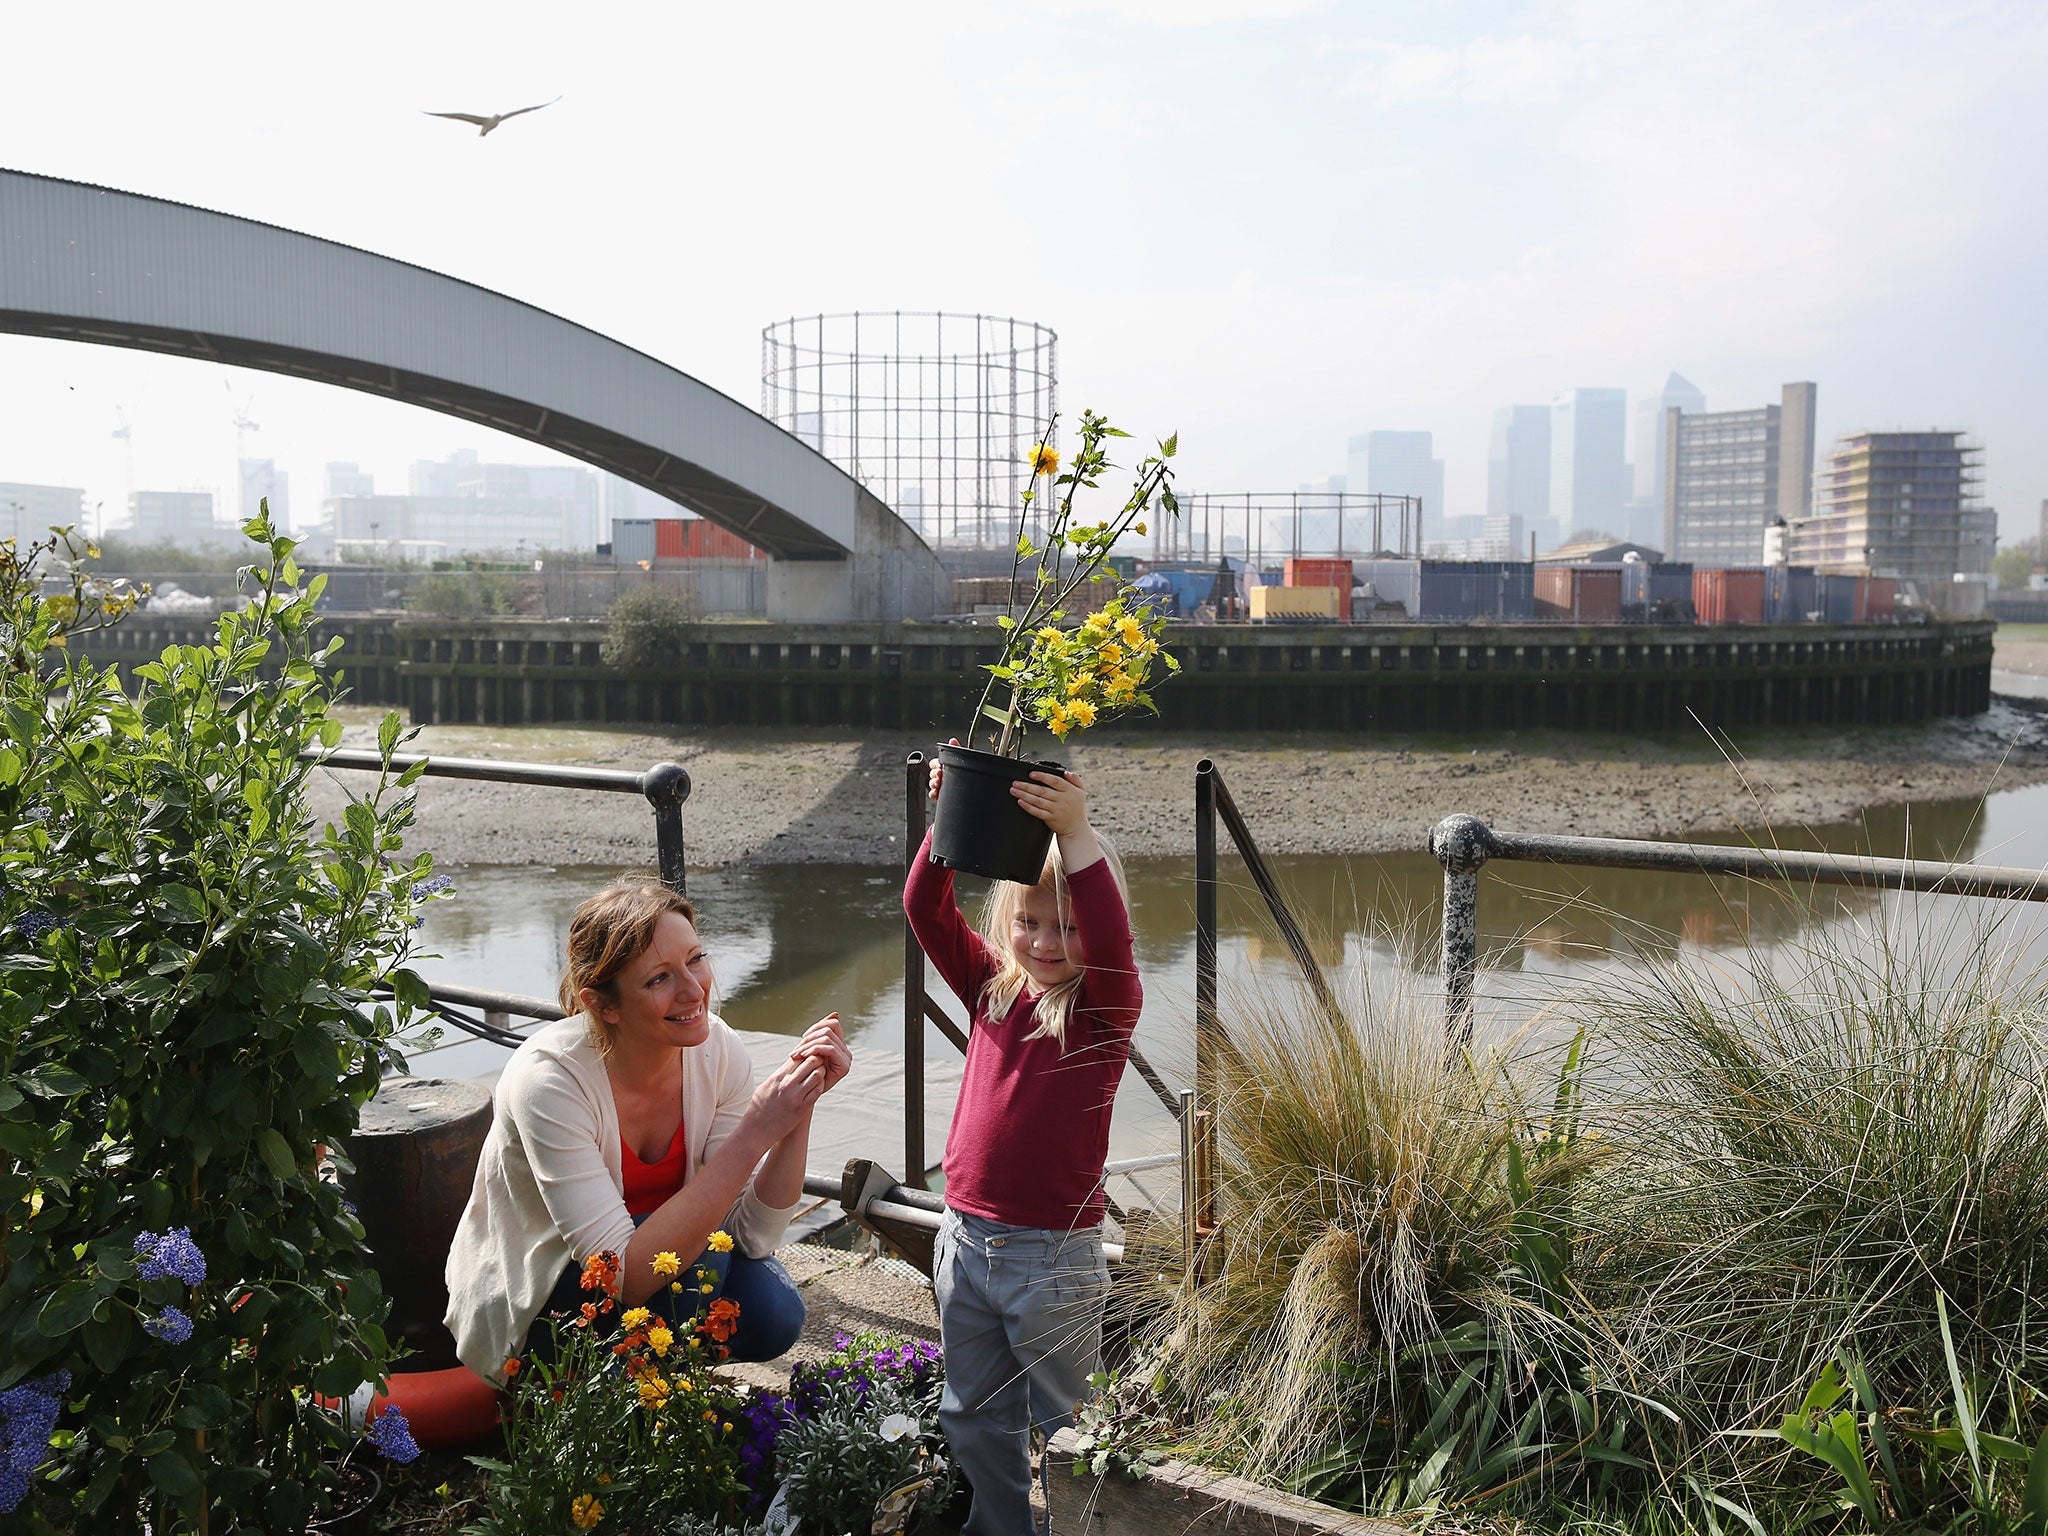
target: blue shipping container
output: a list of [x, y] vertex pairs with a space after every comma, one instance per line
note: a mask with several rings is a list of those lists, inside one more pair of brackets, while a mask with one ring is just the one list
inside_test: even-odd
[[1789, 623], [1805, 622], [1810, 614], [1820, 609], [1819, 580], [1817, 572], [1811, 567], [1772, 566], [1766, 568], [1765, 616], [1770, 622]]
[[1858, 577], [1844, 574], [1827, 574], [1819, 576], [1820, 598], [1818, 605], [1827, 624], [1848, 624], [1856, 621]]

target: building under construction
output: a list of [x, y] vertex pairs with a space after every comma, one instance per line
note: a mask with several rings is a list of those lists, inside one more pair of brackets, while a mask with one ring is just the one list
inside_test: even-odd
[[1959, 585], [1981, 597], [1982, 578], [1990, 569], [1995, 518], [1977, 499], [1981, 450], [1958, 431], [1863, 432], [1840, 439], [1816, 478], [1813, 513], [1788, 523], [1785, 560], [1793, 566], [1811, 565], [1826, 571], [1893, 576], [1912, 583], [1927, 602], [1944, 612], [1954, 610]]

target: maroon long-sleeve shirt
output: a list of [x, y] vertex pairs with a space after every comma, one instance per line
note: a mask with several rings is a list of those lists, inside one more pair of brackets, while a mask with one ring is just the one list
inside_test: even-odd
[[972, 1020], [964, 1076], [944, 1155], [945, 1202], [957, 1210], [1007, 1224], [1062, 1231], [1092, 1226], [1103, 1216], [1102, 1169], [1107, 1156], [1113, 1102], [1141, 1005], [1129, 917], [1106, 860], [1068, 876], [1067, 890], [1085, 974], [1062, 1044], [1049, 1036], [1027, 1039], [1037, 1028], [1034, 995], [1021, 995], [1002, 1019], [990, 1019], [982, 990], [1000, 968], [1000, 956], [965, 920], [956, 904], [952, 871], [931, 861], [929, 833], [905, 882], [904, 905], [914, 933], [943, 978], [969, 1005]]

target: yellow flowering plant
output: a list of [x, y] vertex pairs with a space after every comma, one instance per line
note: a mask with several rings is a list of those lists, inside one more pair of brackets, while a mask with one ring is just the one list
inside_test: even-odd
[[[977, 706], [976, 725], [991, 721], [990, 749], [1003, 756], [1020, 755], [1026, 730], [1035, 725], [1062, 739], [1133, 708], [1157, 713], [1149, 690], [1159, 676], [1179, 669], [1158, 642], [1165, 615], [1134, 589], [1119, 582], [1115, 595], [1094, 612], [1068, 620], [1083, 585], [1119, 581], [1108, 560], [1118, 540], [1132, 531], [1144, 536], [1154, 507], [1169, 517], [1179, 510], [1170, 484], [1178, 434], [1167, 437], [1139, 466], [1122, 510], [1091, 524], [1074, 520], [1075, 493], [1096, 487], [1112, 465], [1106, 446], [1110, 439], [1129, 436], [1092, 411], [1083, 411], [1080, 445], [1063, 473], [1058, 452], [1046, 442], [1032, 450], [1030, 487], [1023, 492], [1011, 587], [1026, 597], [996, 622], [1006, 631], [1005, 644]], [[1041, 545], [1030, 537], [1031, 515], [1045, 484], [1054, 509]], [[991, 702], [1007, 687], [1007, 704]]]
[[[486, 1518], [469, 1528], [480, 1536], [509, 1536], [547, 1530], [647, 1532], [692, 1529], [705, 1522], [735, 1525], [751, 1494], [741, 1481], [742, 1392], [713, 1373], [738, 1308], [721, 1299], [703, 1319], [670, 1323], [648, 1306], [618, 1307], [616, 1265], [594, 1261], [584, 1270], [585, 1304], [553, 1319], [553, 1348], [507, 1362], [505, 1373], [513, 1401], [503, 1418], [504, 1458], [470, 1457], [486, 1474]], [[650, 1265], [656, 1279], [681, 1290], [686, 1268], [673, 1253], [661, 1253]], [[687, 1272], [691, 1291], [714, 1274], [700, 1266]]]

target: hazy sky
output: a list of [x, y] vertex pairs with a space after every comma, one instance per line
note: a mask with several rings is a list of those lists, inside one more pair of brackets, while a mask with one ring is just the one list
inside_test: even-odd
[[[796, 312], [938, 308], [1019, 315], [1059, 331], [1065, 407], [1094, 406], [1143, 436], [1181, 431], [1183, 485], [1210, 490], [1285, 489], [1344, 469], [1347, 436], [1374, 427], [1436, 431], [1451, 514], [1482, 511], [1491, 411], [1582, 384], [1652, 392], [1675, 367], [1722, 409], [1765, 403], [1786, 379], [1818, 380], [1822, 432], [1941, 424], [1975, 434], [2007, 538], [2031, 534], [2048, 479], [2044, 408], [2048, 9], [2037, 0], [1884, 3], [1568, 0], [1545, 4], [1170, 0], [994, 6], [954, 3], [853, 5], [15, 7], [5, 21], [0, 164], [176, 199], [348, 242], [475, 281], [614, 335], [758, 407], [761, 325]], [[533, 463], [544, 451], [367, 396], [142, 354], [0, 336], [0, 478], [79, 484], [115, 507], [124, 493], [116, 406], [132, 421], [135, 481], [149, 487], [224, 486], [236, 451], [228, 388], [260, 425], [246, 449], [284, 461], [300, 518], [314, 513], [323, 461], [355, 458], [399, 491], [408, 461], [461, 448]], [[482, 138], [423, 110], [503, 111], [562, 94], [563, 101]]]

